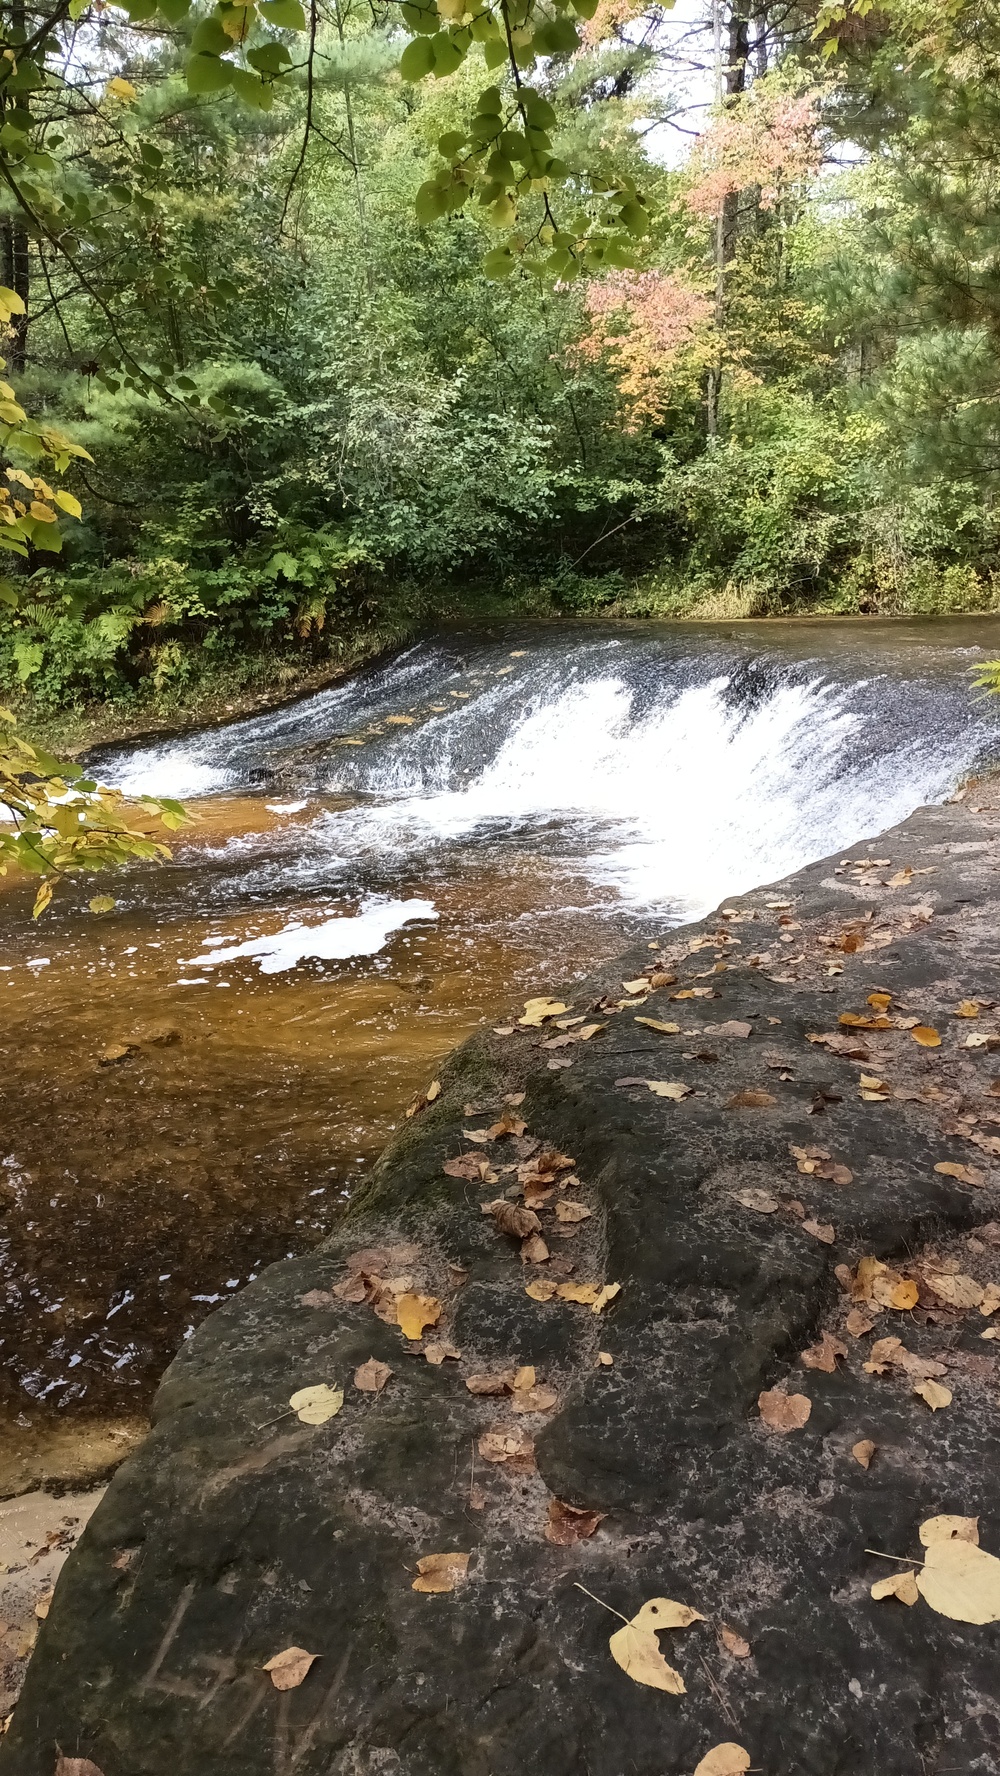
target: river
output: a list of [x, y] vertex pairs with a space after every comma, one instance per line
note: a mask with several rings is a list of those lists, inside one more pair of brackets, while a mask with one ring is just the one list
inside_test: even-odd
[[128, 1421], [144, 1411], [163, 1366], [205, 1313], [270, 1262], [318, 1241], [443, 1057], [465, 1035], [636, 940], [841, 847], [846, 851], [991, 762], [998, 749], [1000, 715], [970, 691], [969, 668], [1000, 653], [1000, 619], [925, 622], [791, 621], [721, 625], [516, 623], [442, 632], [346, 682], [277, 711], [173, 740], [102, 754], [100, 776], [128, 790], [182, 796], [198, 816], [165, 866], [136, 866], [112, 886], [118, 905], [102, 918], [80, 910], [92, 889], [64, 888], [39, 925], [30, 923], [30, 891], [14, 883], [1, 894], [4, 1064], [0, 1081], [0, 1411], [7, 1445], [61, 1428]]

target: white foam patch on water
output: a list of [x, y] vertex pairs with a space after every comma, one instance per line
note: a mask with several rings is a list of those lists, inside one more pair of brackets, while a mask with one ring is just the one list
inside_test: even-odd
[[[593, 881], [614, 888], [625, 902], [637, 907], [679, 906], [690, 915], [707, 910], [723, 896], [778, 877], [902, 819], [917, 805], [946, 795], [963, 763], [958, 747], [930, 736], [862, 757], [860, 743], [871, 718], [847, 707], [845, 695], [816, 681], [779, 683], [748, 710], [726, 702], [726, 677], [666, 695], [637, 717], [631, 687], [613, 676], [576, 684], [534, 704], [512, 726], [493, 757], [461, 788], [439, 789], [448, 747], [440, 744], [432, 758], [398, 756], [373, 770], [365, 788], [384, 800], [325, 816], [314, 831], [344, 863], [352, 855], [406, 855], [491, 832], [560, 826], [552, 849]], [[466, 718], [481, 721], [485, 699]]]
[[128, 796], [161, 796], [184, 800], [220, 792], [237, 784], [240, 777], [235, 769], [201, 759], [184, 742], [171, 747], [160, 747], [136, 754], [117, 763], [111, 773], [114, 786]]
[[392, 933], [415, 919], [437, 920], [439, 916], [432, 901], [413, 898], [409, 900], [374, 900], [364, 903], [356, 916], [334, 916], [312, 926], [299, 919], [291, 919], [280, 931], [228, 947], [215, 949], [185, 960], [184, 966], [212, 967], [242, 957], [256, 958], [262, 973], [273, 974], [291, 969], [302, 959], [340, 960], [375, 954], [383, 948]]

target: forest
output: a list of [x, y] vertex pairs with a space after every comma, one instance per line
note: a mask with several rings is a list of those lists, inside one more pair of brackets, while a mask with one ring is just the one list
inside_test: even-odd
[[460, 0], [260, 0], [260, 5], [8, 0], [2, 9], [0, 295], [6, 317], [0, 688], [22, 720], [70, 709], [189, 704], [216, 688], [291, 684], [325, 661], [350, 661], [436, 617], [476, 612], [722, 618], [792, 614], [927, 614], [997, 610], [1000, 261], [1000, 10], [993, 2], [719, 0], [678, 13], [638, 0], [512, 0], [474, 13]]

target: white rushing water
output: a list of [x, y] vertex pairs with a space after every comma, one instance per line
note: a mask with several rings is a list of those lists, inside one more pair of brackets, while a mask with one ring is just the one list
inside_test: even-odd
[[[281, 712], [123, 757], [112, 775], [124, 788], [189, 797], [261, 783], [295, 797], [276, 806], [297, 810], [318, 796], [346, 799], [300, 823], [266, 868], [300, 887], [362, 882], [382, 894], [404, 867], [417, 871], [472, 846], [525, 846], [587, 878], [629, 908], [696, 916], [726, 895], [777, 877], [892, 825], [921, 803], [944, 797], [994, 738], [994, 717], [973, 710], [959, 662], [952, 673], [934, 677], [893, 655], [891, 672], [826, 671], [823, 661], [788, 659], [717, 640], [698, 649], [678, 644], [676, 630], [667, 642], [648, 634], [555, 646], [546, 638], [533, 649], [466, 648], [458, 661], [434, 644], [410, 650], [402, 662]], [[248, 840], [238, 840], [225, 855], [248, 860]]]

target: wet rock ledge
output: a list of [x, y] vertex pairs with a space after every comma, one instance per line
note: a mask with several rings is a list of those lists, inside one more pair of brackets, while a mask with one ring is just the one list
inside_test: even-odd
[[[57, 1756], [89, 1759], [107, 1776], [688, 1776], [713, 1745], [735, 1741], [764, 1776], [984, 1776], [1000, 1766], [1000, 1624], [970, 1625], [895, 1598], [873, 1601], [871, 1584], [923, 1556], [918, 1525], [940, 1512], [978, 1518], [981, 1547], [1000, 1555], [997, 1418], [1000, 1132], [1000, 793], [990, 784], [961, 805], [927, 808], [873, 842], [741, 898], [593, 979], [545, 1023], [472, 1040], [447, 1062], [440, 1095], [411, 1119], [335, 1238], [306, 1258], [277, 1265], [209, 1319], [166, 1374], [148, 1441], [119, 1472], [63, 1574], [0, 1756], [1, 1776], [52, 1776]], [[610, 1656], [609, 1636], [655, 1597], [690, 1605], [705, 1618], [659, 1636], [685, 1693], [640, 1686]], [[289, 1412], [290, 1395], [318, 1384], [345, 1391], [341, 1410], [316, 1426]], [[290, 1646], [318, 1655], [297, 1687], [278, 1690], [263, 1666]], [[392, 1370], [379, 1392], [353, 1380], [369, 1359]], [[445, 1552], [466, 1555], [437, 1579], [417, 1562]]]

